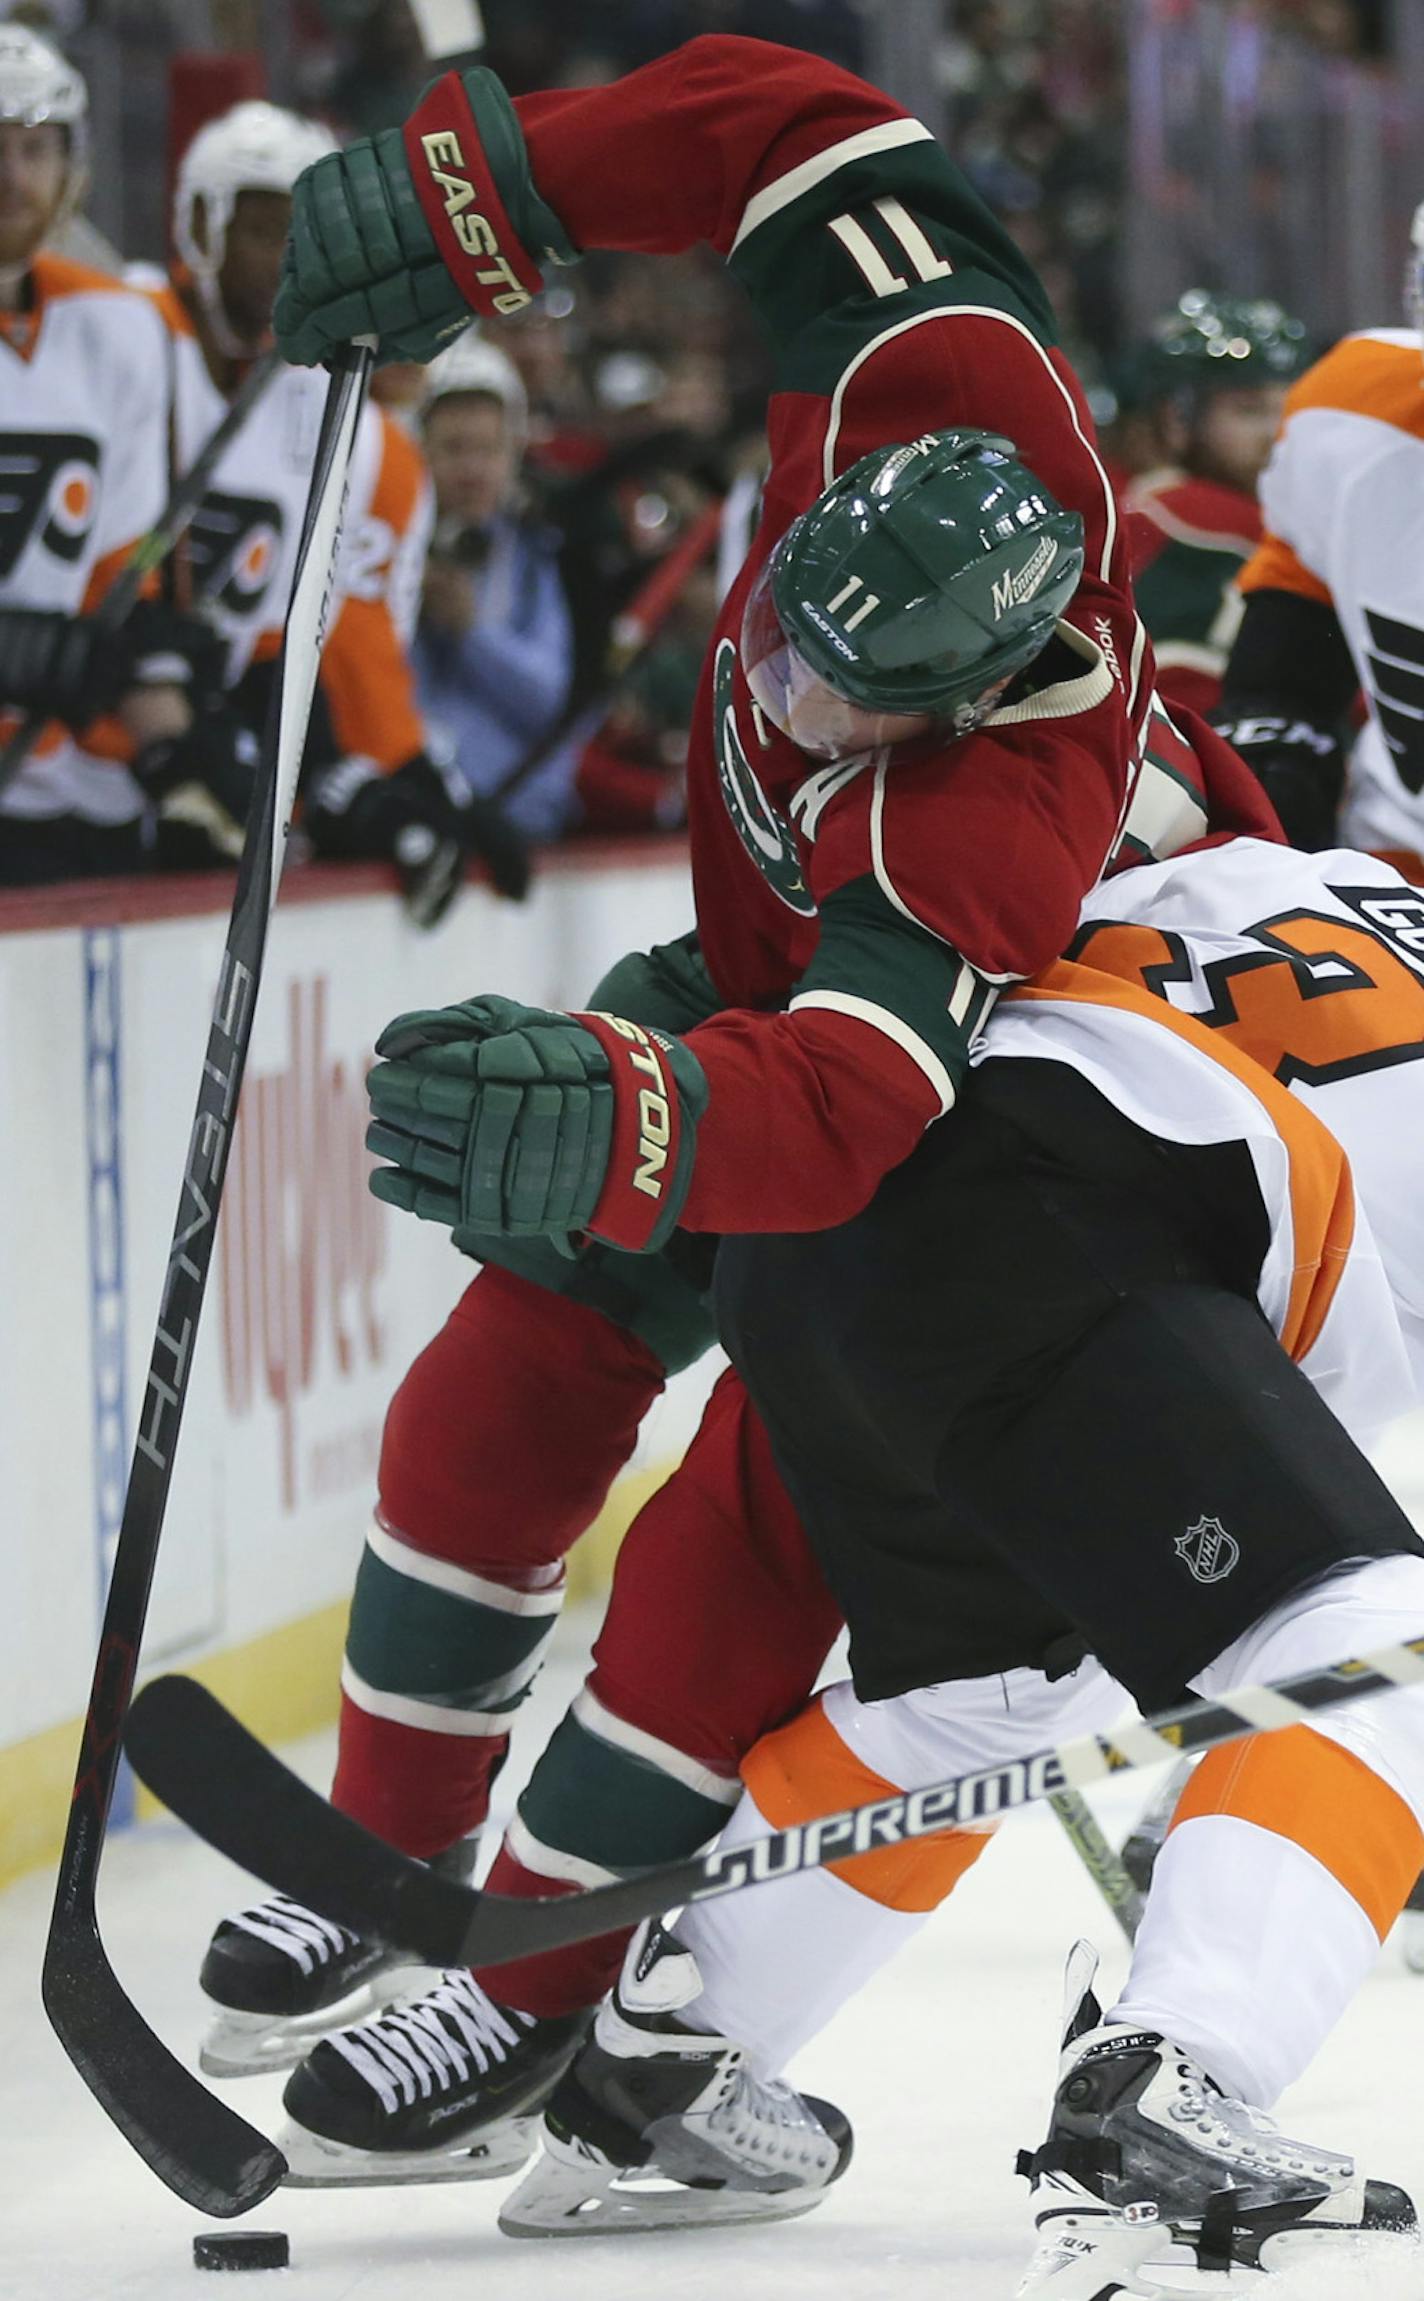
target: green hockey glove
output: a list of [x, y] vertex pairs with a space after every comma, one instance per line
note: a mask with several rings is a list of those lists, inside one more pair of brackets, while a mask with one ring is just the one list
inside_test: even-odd
[[366, 1137], [369, 1150], [389, 1162], [369, 1178], [376, 1197], [425, 1219], [516, 1238], [589, 1232], [627, 1251], [658, 1251], [675, 1228], [692, 1174], [697, 1121], [706, 1107], [708, 1088], [700, 1064], [682, 1040], [606, 1014], [564, 1015], [489, 995], [447, 1008], [399, 1016], [380, 1036], [367, 1090], [374, 1117]]
[[279, 349], [293, 365], [319, 365], [356, 334], [376, 334], [382, 360], [428, 361], [477, 314], [486, 318], [522, 309], [543, 289], [543, 266], [575, 262], [578, 253], [532, 183], [522, 131], [508, 93], [492, 71], [478, 67], [431, 82], [404, 128], [387, 130], [317, 160], [298, 178], [274, 321]]

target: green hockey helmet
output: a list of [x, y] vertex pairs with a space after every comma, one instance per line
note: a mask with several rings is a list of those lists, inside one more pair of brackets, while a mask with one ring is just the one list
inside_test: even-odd
[[788, 529], [752, 588], [742, 626], [741, 661], [754, 697], [765, 715], [808, 752], [836, 758], [916, 734], [937, 721], [963, 733], [986, 716], [1003, 687], [1041, 652], [1080, 581], [1084, 563], [1082, 519], [1062, 508], [1020, 460], [1011, 440], [967, 428], [928, 434], [909, 445], [887, 446], [855, 462]]
[[1172, 310], [1153, 323], [1140, 352], [1141, 398], [1148, 404], [1186, 395], [1291, 383], [1312, 364], [1315, 354], [1304, 323], [1273, 302], [1227, 297], [1202, 288], [1186, 291]]

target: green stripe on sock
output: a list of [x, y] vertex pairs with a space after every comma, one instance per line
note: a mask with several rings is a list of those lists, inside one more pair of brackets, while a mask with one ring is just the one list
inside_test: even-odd
[[690, 1788], [649, 1760], [618, 1748], [586, 1730], [573, 1715], [566, 1715], [551, 1739], [518, 1804], [523, 1824], [542, 1844], [621, 1873], [690, 1854], [720, 1830], [729, 1815], [727, 1805]]
[[552, 1633], [557, 1614], [512, 1614], [439, 1589], [394, 1570], [368, 1547], [364, 1552], [356, 1581], [345, 1651], [352, 1668], [372, 1688], [459, 1710], [495, 1712], [518, 1707], [529, 1687], [510, 1680], [523, 1677], [531, 1659]]

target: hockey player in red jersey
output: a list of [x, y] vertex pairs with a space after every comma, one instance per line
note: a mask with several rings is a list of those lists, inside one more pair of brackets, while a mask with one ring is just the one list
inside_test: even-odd
[[[614, 1244], [637, 1249], [674, 1224], [705, 1230], [757, 1227], [820, 1227], [853, 1213], [955, 1094], [973, 1021], [995, 984], [1043, 965], [1070, 935], [1081, 895], [1106, 869], [1262, 821], [1234, 754], [1202, 727], [1177, 730], [1156, 705], [1149, 644], [1132, 605], [1124, 540], [1078, 386], [1051, 342], [1051, 319], [1036, 278], [926, 130], [875, 91], [817, 59], [755, 43], [711, 36], [610, 86], [511, 100], [483, 69], [437, 80], [405, 127], [320, 162], [301, 180], [276, 323], [289, 357], [313, 360], [356, 329], [373, 328], [391, 356], [428, 356], [471, 307], [490, 316], [523, 305], [548, 264], [587, 246], [675, 250], [707, 238], [746, 285], [781, 354], [763, 519], [709, 651], [687, 768], [694, 879], [703, 956], [729, 1013], [704, 1025], [684, 1084], [661, 1078], [671, 1139], [657, 1190], [638, 1189], [637, 1099], [647, 1080], [608, 1031], [570, 1024], [561, 1043], [579, 1061], [597, 1038], [614, 1074], [620, 1126], [591, 1228]], [[1082, 519], [1085, 574], [1038, 669], [1039, 690], [976, 736], [936, 716], [954, 643], [932, 575], [914, 597], [915, 526], [935, 518], [937, 434], [948, 421], [1007, 435], [1046, 491]], [[824, 592], [813, 673], [830, 664], [902, 704], [896, 726], [861, 716], [811, 733], [792, 682], [780, 713], [750, 686], [740, 638], [749, 604], [788, 525], [823, 496], [849, 507], [848, 472], [897, 441], [873, 482], [912, 590], [887, 606], [851, 567], [854, 512], [827, 546], [844, 554], [846, 580]], [[1029, 604], [1053, 560], [1006, 564], [1001, 616]], [[489, 1227], [538, 1226], [493, 1193]], [[922, 737], [891, 773], [877, 744]], [[706, 1087], [696, 1162], [678, 1162]]]
[[1219, 700], [1222, 675], [1242, 609], [1235, 582], [1262, 534], [1257, 485], [1281, 421], [1287, 387], [1308, 368], [1311, 352], [1304, 326], [1273, 303], [1232, 298], [1193, 288], [1154, 324], [1134, 363], [1138, 394], [1152, 422], [1159, 451], [1158, 464], [1133, 480], [1122, 497], [1137, 605], [1154, 643], [1161, 692], [1168, 704], [1210, 714]]
[[[513, 1011], [505, 1001], [435, 1023], [435, 1064], [479, 1073], [489, 1032], [518, 1075], [488, 1099], [477, 1183], [459, 1230], [512, 1269], [486, 1271], [400, 1393], [388, 1422], [379, 1513], [353, 1613], [336, 1800], [416, 1852], [435, 1855], [479, 1819], [510, 1716], [552, 1621], [564, 1552], [599, 1504], [679, 1336], [646, 1289], [666, 1258], [603, 1253], [690, 1232], [827, 1225], [857, 1210], [955, 1096], [973, 1031], [998, 985], [1055, 955], [1101, 870], [1272, 821], [1230, 751], [1194, 722], [1179, 729], [1154, 701], [1150, 644], [1132, 609], [1116, 506], [1034, 276], [925, 130], [874, 91], [812, 57], [711, 38], [611, 87], [509, 102], [486, 72], [439, 82], [408, 130], [323, 162], [300, 184], [278, 328], [298, 359], [371, 325], [392, 353], [425, 357], [468, 316], [431, 229], [485, 311], [521, 301], [538, 276], [531, 245], [677, 247], [705, 235], [724, 251], [780, 338], [784, 379], [769, 411], [773, 457], [764, 521], [709, 653], [688, 769], [702, 950], [632, 960], [594, 999], [635, 1028]], [[738, 1755], [810, 1685], [835, 1619], [783, 1494], [760, 1527], [752, 1506], [777, 1487], [755, 1419], [724, 1385], [677, 1488], [634, 1533], [591, 1691], [558, 1738], [565, 1788], [528, 1800], [497, 1882], [527, 1891], [674, 1854], [704, 1837], [733, 1792]], [[478, 2077], [529, 2055], [528, 2018], [555, 2023], [597, 1994], [541, 1960], [494, 2009], [483, 1995], [429, 2011], [478, 2115]], [[934, 550], [937, 521], [976, 489], [1002, 516], [996, 582], [983, 606], [997, 675], [981, 676], [982, 623], [967, 644]], [[376, 2047], [324, 2130], [335, 2144], [372, 2133], [405, 2032]], [[815, 506], [801, 568], [812, 610], [792, 648], [769, 559], [791, 523]], [[677, 1527], [700, 1613], [684, 1620], [642, 1568]], [[586, 1128], [605, 1061], [624, 1084], [612, 1140]], [[242, 1943], [230, 1937], [208, 1979], [236, 2010]], [[569, 1262], [546, 1234], [593, 1231], [593, 1252]], [[385, 217], [376, 248], [351, 235], [352, 188], [363, 217]], [[306, 1939], [306, 1974], [352, 1971]], [[407, 145], [426, 181], [429, 222], [408, 175]], [[1064, 586], [1080, 522], [1085, 574]], [[547, 1443], [554, 1396], [565, 1442]], [[988, 439], [943, 436], [981, 422]]]

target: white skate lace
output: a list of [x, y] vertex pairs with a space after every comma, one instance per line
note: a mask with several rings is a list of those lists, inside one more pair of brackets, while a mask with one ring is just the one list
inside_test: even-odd
[[534, 2016], [495, 2005], [467, 1970], [447, 1972], [433, 1990], [373, 2023], [337, 2033], [325, 2042], [341, 2054], [378, 2096], [388, 2114], [445, 2090], [503, 2064], [524, 2035], [536, 2025]]
[[1167, 2112], [1177, 2124], [1193, 2126], [1208, 2148], [1218, 2154], [1281, 2171], [1315, 2175], [1333, 2182], [1350, 2179], [1354, 2171], [1353, 2160], [1303, 2145], [1283, 2135], [1273, 2119], [1265, 2113], [1220, 2094], [1191, 2064], [1177, 2063], [1178, 2091]]
[[245, 1932], [288, 1956], [307, 1976], [358, 1942], [358, 1936], [285, 1896], [278, 1895], [261, 1904], [235, 1914], [226, 1921], [230, 1927]]

